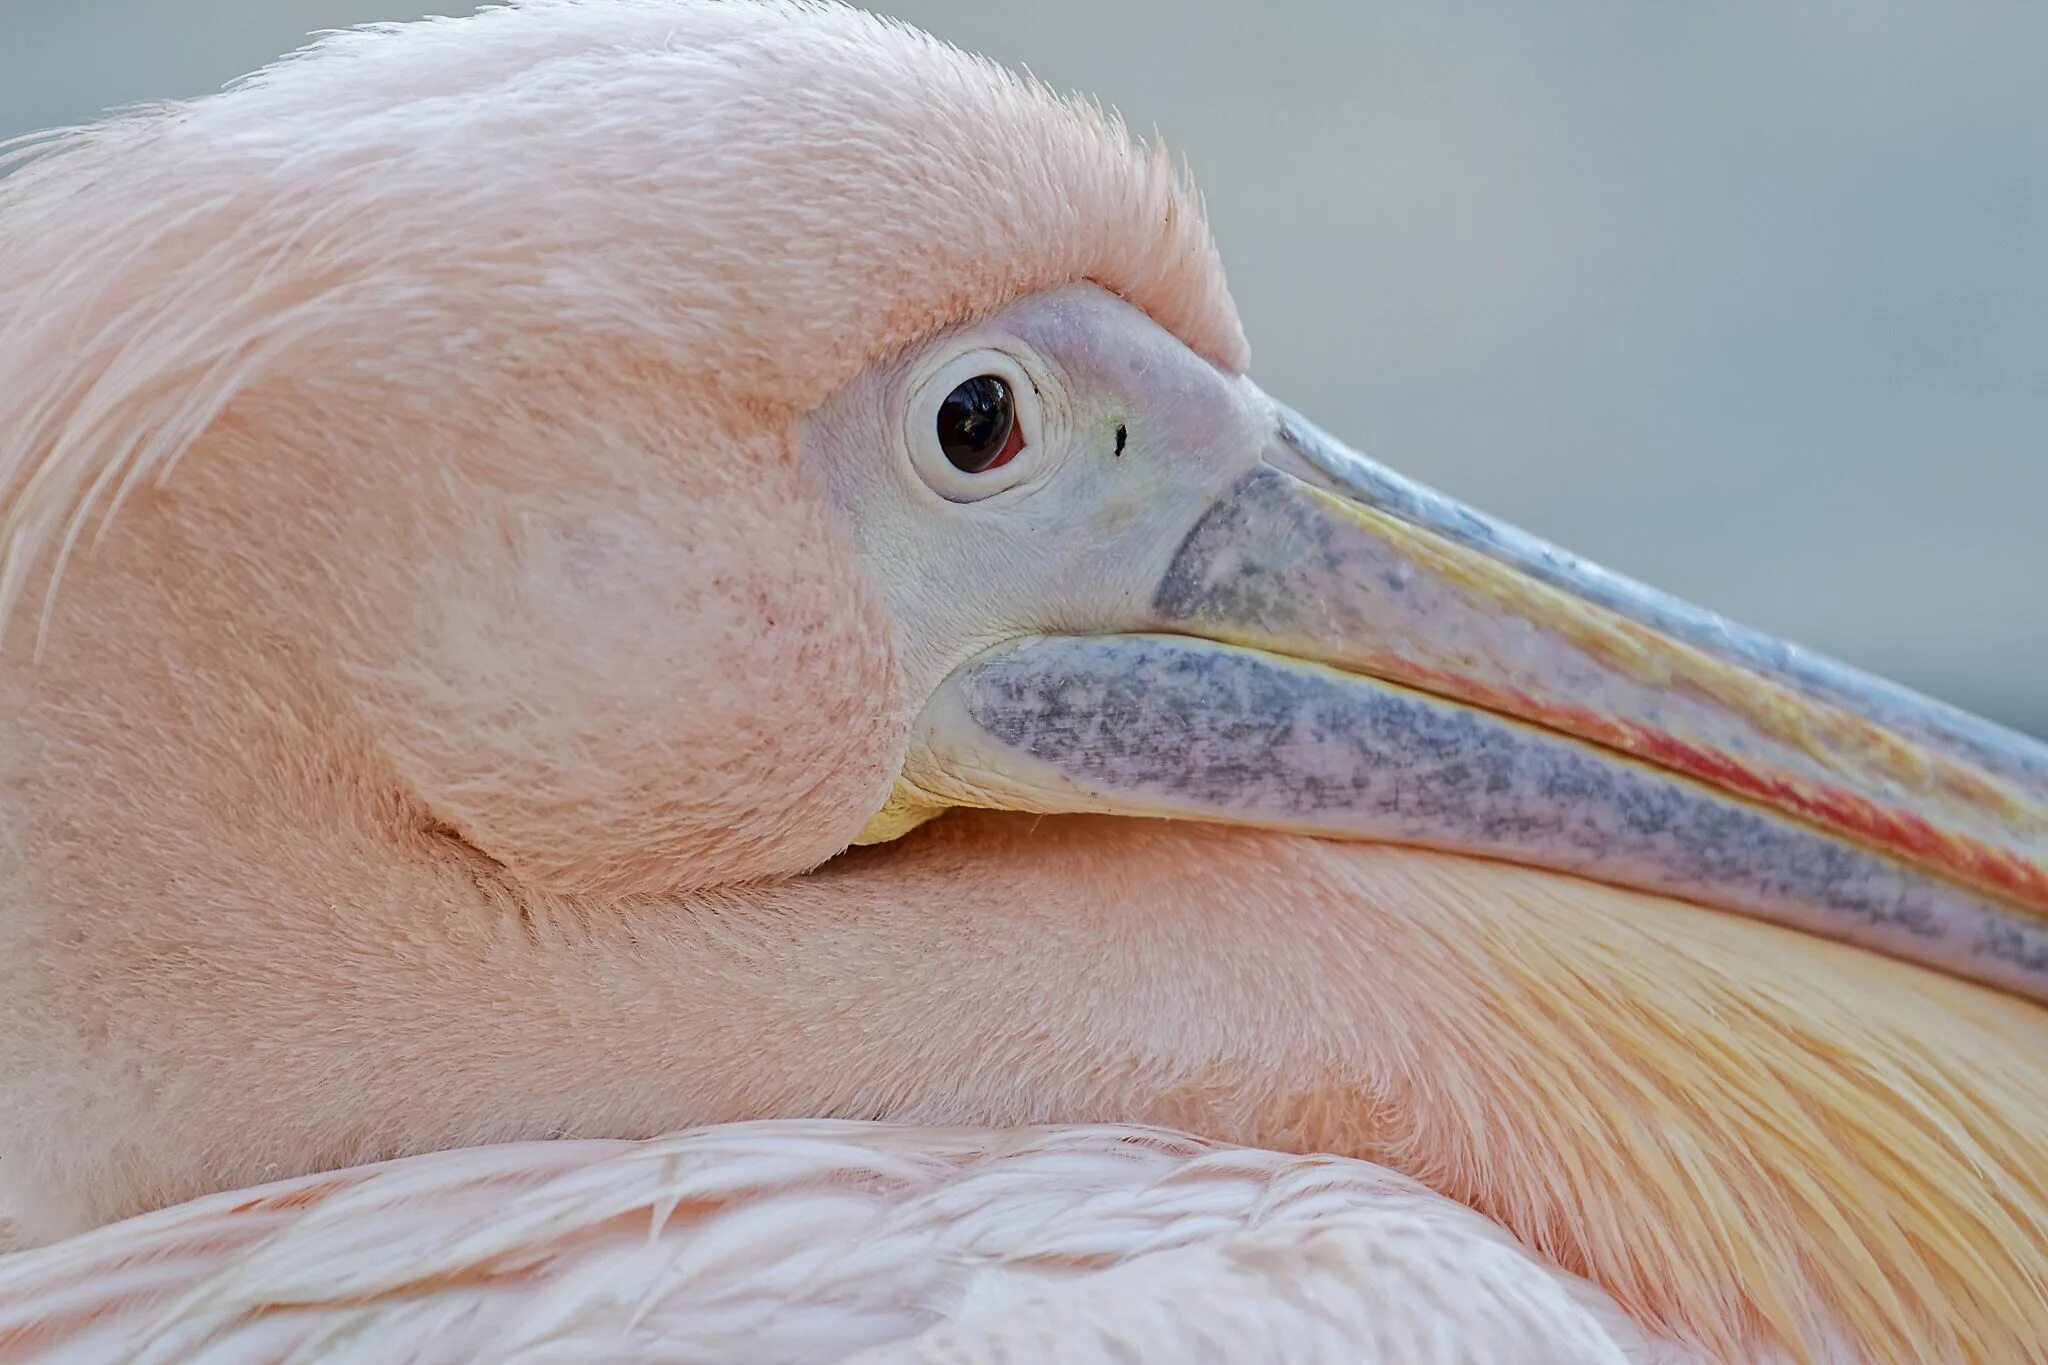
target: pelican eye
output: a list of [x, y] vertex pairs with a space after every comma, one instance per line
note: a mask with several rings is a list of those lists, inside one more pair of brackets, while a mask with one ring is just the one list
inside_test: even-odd
[[951, 466], [964, 473], [977, 474], [1005, 465], [1024, 447], [1022, 428], [1016, 419], [1015, 400], [1009, 384], [996, 374], [980, 374], [958, 384], [947, 394], [936, 413], [936, 433], [940, 447]]
[[902, 438], [909, 461], [921, 480], [944, 500], [965, 505], [996, 496], [1044, 474], [1054, 442], [1047, 439], [1045, 398], [1039, 382], [1018, 355], [991, 346], [955, 351], [949, 343], [948, 352], [932, 357], [933, 364], [911, 371], [912, 385], [904, 397]]

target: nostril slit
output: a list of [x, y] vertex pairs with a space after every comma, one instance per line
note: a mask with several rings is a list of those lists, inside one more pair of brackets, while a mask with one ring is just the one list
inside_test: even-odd
[[1115, 443], [1113, 455], [1120, 457], [1124, 451], [1127, 440], [1127, 430], [1125, 424], [1119, 423], [1116, 428], [1115, 435]]

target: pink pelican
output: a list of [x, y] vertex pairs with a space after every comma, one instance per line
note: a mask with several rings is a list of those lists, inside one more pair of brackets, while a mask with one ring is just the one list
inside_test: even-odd
[[0, 193], [0, 1209], [0, 1355], [62, 1359], [1018, 1359], [2044, 1361], [2048, 1340], [2048, 754], [2030, 742], [1613, 577], [1408, 481], [1329, 437], [1261, 392], [1197, 197], [1172, 165], [1101, 114], [902, 26], [806, 0], [530, 0], [465, 18], [337, 34], [216, 98], [126, 116], [21, 149]]

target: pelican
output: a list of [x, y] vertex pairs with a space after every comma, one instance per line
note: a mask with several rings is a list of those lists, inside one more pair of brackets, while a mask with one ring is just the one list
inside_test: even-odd
[[127, 115], [18, 149], [0, 199], [0, 1211], [0, 1352], [68, 1359], [841, 1358], [2023, 1361], [2048, 1359], [2048, 761], [2037, 744], [1615, 577], [1400, 477], [1263, 393], [1193, 186], [1111, 117], [898, 24], [808, 0], [526, 0], [469, 17], [338, 33], [215, 98]]

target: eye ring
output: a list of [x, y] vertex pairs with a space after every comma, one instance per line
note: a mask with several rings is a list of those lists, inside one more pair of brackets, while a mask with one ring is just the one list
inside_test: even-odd
[[972, 502], [1017, 485], [1036, 467], [1043, 433], [1042, 408], [1037, 387], [1015, 357], [994, 349], [978, 349], [953, 357], [918, 383], [906, 408], [906, 443], [919, 476], [940, 496], [955, 502]]

